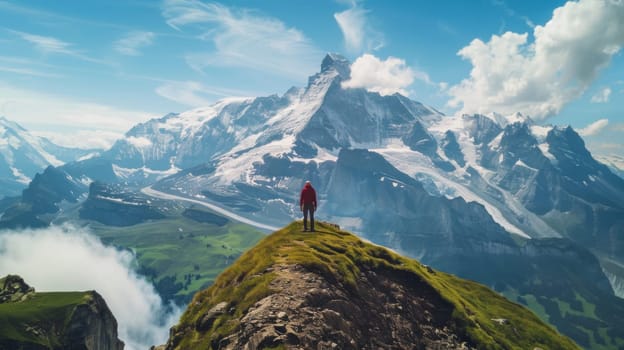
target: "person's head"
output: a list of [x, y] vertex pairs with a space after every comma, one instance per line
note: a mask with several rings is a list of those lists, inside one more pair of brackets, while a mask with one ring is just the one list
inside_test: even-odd
[[309, 180], [305, 182], [305, 187], [311, 187], [311, 183]]

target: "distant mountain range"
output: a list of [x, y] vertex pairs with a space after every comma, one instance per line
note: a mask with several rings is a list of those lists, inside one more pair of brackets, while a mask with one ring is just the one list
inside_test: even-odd
[[164, 116], [135, 126], [109, 150], [89, 159], [49, 169], [35, 177], [18, 202], [6, 204], [0, 226], [48, 225], [62, 210], [63, 203], [74, 203], [92, 214], [93, 198], [108, 198], [104, 186], [88, 186], [92, 182], [113, 183], [136, 190], [146, 186], [165, 193], [209, 203], [264, 225], [282, 226], [298, 216], [297, 196], [304, 180], [312, 180], [321, 200], [317, 216], [337, 223], [377, 243], [383, 244], [440, 269], [485, 283], [514, 300], [524, 303], [585, 347], [596, 349], [613, 349], [624, 342], [621, 326], [624, 316], [624, 286], [624, 180], [591, 156], [579, 134], [569, 127], [543, 126], [520, 114], [505, 116], [496, 114], [448, 116], [399, 94], [384, 96], [361, 89], [345, 89], [341, 85], [350, 78], [350, 62], [335, 53], [325, 56], [320, 72], [310, 77], [306, 88], [291, 88], [283, 96], [225, 99], [209, 107]]
[[97, 151], [63, 147], [55, 144], [45, 138], [35, 136], [18, 124], [0, 116], [0, 198], [19, 195], [24, 188], [28, 185], [36, 173], [42, 172], [48, 166], [58, 166], [68, 162], [75, 161]]

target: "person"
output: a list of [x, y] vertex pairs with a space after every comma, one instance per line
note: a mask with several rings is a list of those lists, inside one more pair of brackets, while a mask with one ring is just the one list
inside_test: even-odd
[[309, 180], [305, 184], [301, 191], [300, 198], [300, 208], [304, 215], [303, 223], [304, 227], [303, 232], [307, 231], [307, 223], [308, 215], [310, 218], [310, 231], [313, 232], [315, 231], [314, 226], [314, 213], [317, 207], [316, 193]]

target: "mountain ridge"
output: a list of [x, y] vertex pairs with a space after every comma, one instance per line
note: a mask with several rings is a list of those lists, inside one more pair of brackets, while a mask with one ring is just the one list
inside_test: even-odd
[[16, 196], [25, 188], [35, 175], [49, 166], [59, 166], [67, 162], [73, 161], [95, 152], [95, 150], [85, 150], [58, 146], [45, 138], [34, 135], [17, 123], [9, 120], [3, 116], [0, 116], [0, 186], [0, 198]]
[[501, 348], [518, 349], [522, 348], [577, 349], [576, 345], [543, 323], [532, 313], [477, 284], [436, 271], [413, 260], [404, 258], [384, 248], [364, 242], [349, 233], [325, 223], [319, 223], [317, 233], [301, 233], [302, 225], [296, 222], [266, 237], [218, 277], [214, 285], [196, 295], [178, 325], [173, 327], [166, 350], [199, 347], [216, 349], [255, 348], [272, 348], [289, 349], [314, 348], [368, 349], [423, 346], [427, 347], [496, 349]]

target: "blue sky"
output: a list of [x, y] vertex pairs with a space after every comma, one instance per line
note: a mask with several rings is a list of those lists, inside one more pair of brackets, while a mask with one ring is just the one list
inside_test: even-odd
[[308, 76], [316, 73], [326, 52], [340, 52], [354, 63], [353, 85], [384, 93], [400, 92], [449, 114], [468, 112], [524, 113], [541, 123], [569, 124], [582, 131], [593, 153], [624, 156], [624, 59], [621, 48], [624, 44], [624, 4], [615, 0], [545, 1], [490, 0], [394, 1], [293, 0], [251, 1], [134, 0], [124, 1], [36, 0], [0, 1], [0, 114], [60, 143], [83, 146], [106, 146], [137, 122], [207, 104], [227, 96], [257, 96], [283, 93], [291, 86], [305, 86]]

